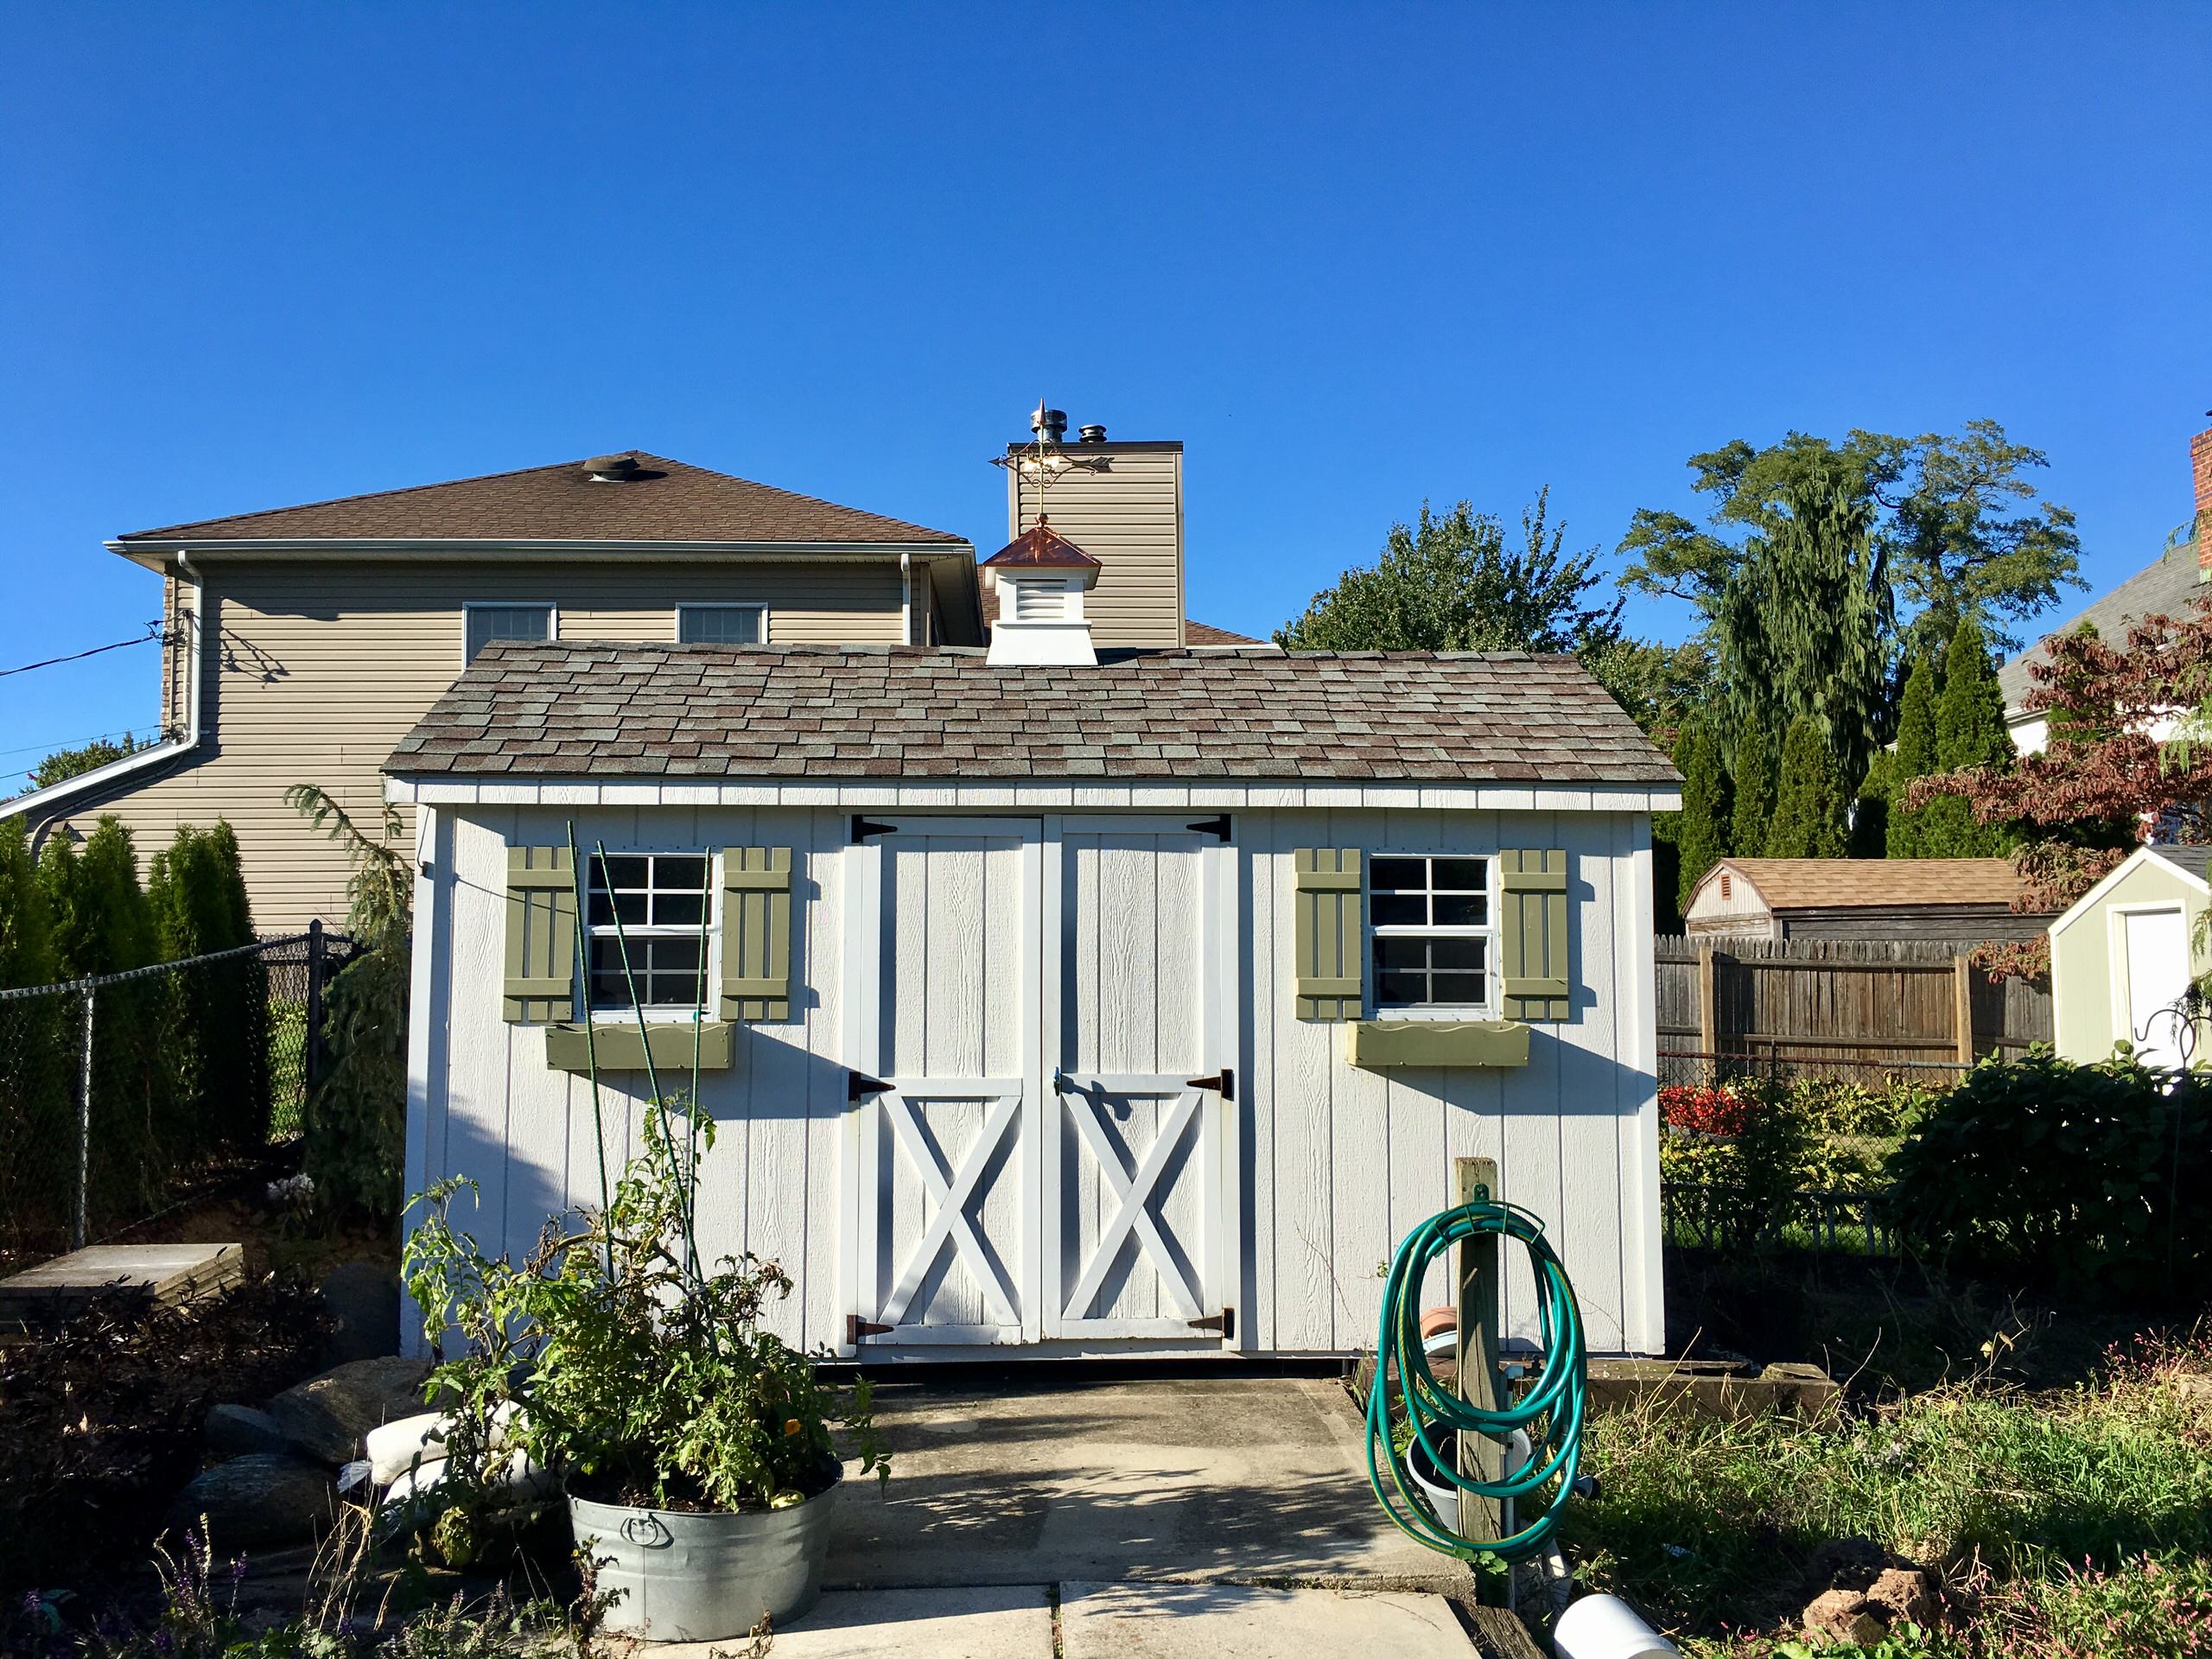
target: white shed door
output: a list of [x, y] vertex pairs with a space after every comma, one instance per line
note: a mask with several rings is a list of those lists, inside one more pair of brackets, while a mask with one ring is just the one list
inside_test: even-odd
[[1052, 1080], [1044, 1114], [1043, 1312], [1047, 1338], [1204, 1340], [1224, 1329], [1224, 1295], [1235, 1273], [1231, 1203], [1224, 1166], [1225, 1119], [1233, 1110], [1235, 1040], [1233, 862], [1221, 839], [1179, 820], [1069, 819], [1048, 850], [1046, 1055]]
[[2125, 947], [2127, 1012], [2131, 1038], [2139, 1056], [2149, 1065], [2174, 1070], [2181, 1065], [2178, 1024], [2170, 1010], [2183, 995], [2189, 982], [2189, 957], [2185, 915], [2180, 908], [2122, 912]]
[[1034, 820], [911, 820], [880, 836], [859, 867], [854, 903], [855, 1064], [872, 1067], [857, 1101], [854, 1249], [859, 1346], [1023, 1343], [1039, 1334], [1035, 1263], [1039, 1101], [1038, 952], [1040, 825]]

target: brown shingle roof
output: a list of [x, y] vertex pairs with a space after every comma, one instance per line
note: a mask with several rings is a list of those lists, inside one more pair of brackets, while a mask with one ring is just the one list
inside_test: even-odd
[[1520, 654], [1287, 654], [1275, 651], [1105, 652], [1096, 666], [989, 667], [980, 652], [887, 646], [753, 647], [507, 642], [487, 648], [397, 747], [385, 769], [406, 775], [724, 777], [838, 779], [1344, 779], [1675, 785], [1675, 771], [1611, 699], [1571, 657]]
[[591, 482], [577, 461], [227, 517], [132, 533], [118, 540], [334, 539], [737, 542], [816, 543], [965, 543], [962, 537], [641, 452], [633, 452], [640, 466], [632, 482]]
[[1942, 859], [1780, 859], [1731, 857], [1719, 862], [1700, 883], [1700, 887], [1726, 869], [1752, 887], [1770, 910], [1913, 906], [2009, 905], [2019, 888], [2012, 863], [2002, 858]]

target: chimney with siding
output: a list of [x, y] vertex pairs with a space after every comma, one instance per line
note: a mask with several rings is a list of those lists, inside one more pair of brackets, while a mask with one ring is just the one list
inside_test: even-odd
[[[1065, 442], [1065, 416], [1041, 408], [1032, 429], [1074, 462], [1042, 485], [1031, 468], [1008, 464], [1009, 538], [1017, 539], [1047, 515], [1052, 531], [1098, 562], [1095, 582], [1084, 597], [1090, 633], [1098, 647], [1176, 648], [1183, 645], [1182, 443], [1179, 441], [1113, 441], [1103, 425], [1083, 425], [1074, 442]], [[1037, 449], [1033, 442], [1007, 445], [1009, 462]], [[1001, 613], [1006, 613], [1008, 589], [1001, 587]]]
[[2196, 435], [2191, 441], [2195, 516], [2194, 523], [2198, 582], [2212, 582], [2212, 428]]

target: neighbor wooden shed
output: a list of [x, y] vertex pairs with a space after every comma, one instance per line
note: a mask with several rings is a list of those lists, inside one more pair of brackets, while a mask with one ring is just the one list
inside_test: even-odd
[[2045, 930], [2048, 914], [2023, 914], [2012, 909], [2019, 880], [2005, 859], [1893, 860], [1729, 858], [1718, 862], [1698, 884], [1685, 911], [1685, 931], [1692, 938], [1917, 941], [1966, 944], [2034, 938]]

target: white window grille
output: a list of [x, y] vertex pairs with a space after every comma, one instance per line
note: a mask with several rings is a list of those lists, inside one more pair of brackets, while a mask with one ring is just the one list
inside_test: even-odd
[[1491, 894], [1491, 860], [1460, 855], [1377, 855], [1370, 860], [1369, 925], [1376, 1005], [1383, 1008], [1487, 1010], [1495, 1004], [1496, 908]]
[[755, 604], [704, 604], [679, 606], [677, 609], [678, 642], [728, 645], [756, 645], [764, 643], [766, 636], [766, 607]]
[[[707, 975], [711, 915], [709, 858], [693, 854], [588, 854], [587, 950], [588, 1003], [594, 1011], [629, 1008], [632, 982], [640, 1007], [693, 1008], [701, 998]], [[623, 970], [623, 946], [627, 945], [628, 983]]]

